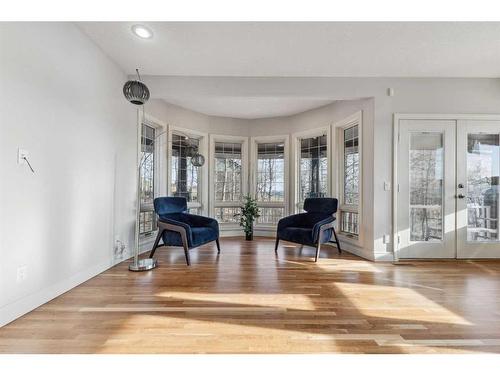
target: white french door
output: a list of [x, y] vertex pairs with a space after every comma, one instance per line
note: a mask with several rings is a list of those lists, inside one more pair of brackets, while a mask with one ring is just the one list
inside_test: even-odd
[[500, 258], [499, 223], [499, 202], [500, 130], [500, 121], [486, 121], [458, 120], [457, 147], [460, 151], [457, 155], [457, 258]]
[[397, 194], [397, 258], [500, 258], [499, 216], [500, 208], [500, 121], [487, 120], [476, 120], [400, 119], [398, 123], [397, 170], [398, 189]]
[[398, 171], [399, 190], [398, 195], [398, 258], [455, 258], [455, 137], [456, 121], [450, 120], [399, 120]]

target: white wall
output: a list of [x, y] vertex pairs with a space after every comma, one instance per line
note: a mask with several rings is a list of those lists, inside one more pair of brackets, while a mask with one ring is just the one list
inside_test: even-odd
[[146, 113], [172, 126], [177, 127], [195, 130], [209, 134], [217, 134], [238, 135], [249, 136], [251, 129], [251, 121], [249, 120], [210, 116], [176, 106], [159, 99], [151, 99], [145, 107]]
[[[135, 219], [135, 185], [136, 111], [122, 96], [122, 86], [127, 76], [113, 63], [77, 27], [69, 23], [0, 23], [0, 30], [0, 135], [0, 260], [0, 326], [8, 322], [104, 270], [114, 263], [113, 246], [115, 235], [123, 240], [129, 249], [133, 243], [133, 231]], [[26, 166], [17, 164], [17, 147], [29, 150], [31, 162], [36, 172], [32, 174]], [[27, 276], [23, 282], [17, 282], [17, 268], [26, 266]]]

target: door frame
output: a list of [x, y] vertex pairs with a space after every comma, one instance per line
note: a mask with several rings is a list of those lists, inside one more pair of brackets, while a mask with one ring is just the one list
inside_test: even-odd
[[392, 226], [393, 260], [398, 263], [399, 259], [399, 233], [397, 216], [398, 210], [398, 170], [398, 165], [397, 156], [399, 151], [398, 147], [399, 143], [399, 124], [400, 120], [453, 120], [457, 121], [457, 134], [458, 132], [458, 125], [460, 120], [471, 120], [500, 121], [500, 114], [447, 114], [425, 113], [394, 113], [393, 118], [393, 141], [392, 164], [392, 216]]

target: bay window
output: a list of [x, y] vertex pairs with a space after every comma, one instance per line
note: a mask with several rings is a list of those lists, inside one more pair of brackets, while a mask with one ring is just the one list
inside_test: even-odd
[[328, 197], [330, 193], [329, 190], [329, 160], [329, 142], [328, 138], [329, 134], [328, 129], [324, 130], [304, 133], [303, 135], [295, 135], [296, 143], [297, 166], [296, 171], [296, 210], [302, 210], [304, 199], [309, 198]]
[[223, 136], [211, 136], [211, 151], [212, 181], [211, 186], [212, 192], [212, 214], [219, 222], [224, 227], [237, 227], [239, 219], [236, 215], [240, 212], [240, 207], [244, 194], [246, 194], [247, 173], [246, 160], [246, 154], [247, 142], [246, 138]]
[[287, 215], [288, 179], [288, 136], [280, 136], [278, 137], [257, 137], [252, 139], [252, 144], [253, 148], [252, 157], [254, 169], [253, 176], [253, 189], [257, 203], [260, 209], [260, 216], [257, 220], [256, 226], [275, 226], [279, 219]]
[[174, 196], [187, 198], [189, 212], [195, 214], [201, 214], [203, 209], [202, 183], [203, 177], [202, 170], [207, 167], [196, 167], [190, 162], [195, 153], [200, 152], [203, 154], [203, 136], [197, 133], [192, 133], [192, 131], [171, 129], [170, 134], [170, 144], [169, 151], [170, 163], [168, 194]]

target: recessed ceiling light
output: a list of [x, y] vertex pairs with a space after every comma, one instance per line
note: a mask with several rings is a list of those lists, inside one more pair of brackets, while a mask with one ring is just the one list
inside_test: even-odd
[[152, 31], [146, 27], [142, 25], [133, 25], [132, 28], [133, 33], [137, 36], [144, 39], [148, 39], [152, 37], [153, 35]]

